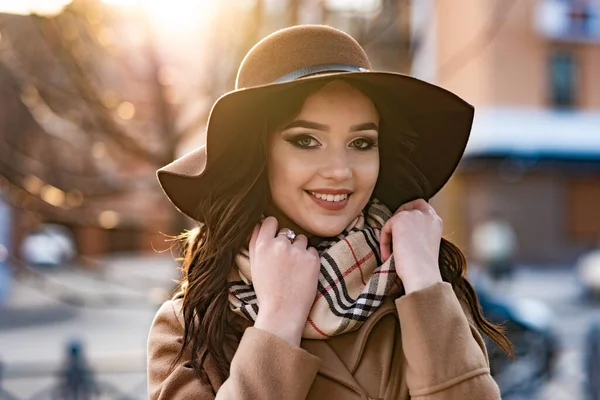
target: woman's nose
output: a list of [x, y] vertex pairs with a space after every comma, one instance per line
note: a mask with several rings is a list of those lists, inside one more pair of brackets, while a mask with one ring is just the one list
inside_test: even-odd
[[350, 179], [352, 176], [352, 169], [350, 164], [350, 160], [346, 151], [337, 151], [326, 155], [321, 170], [321, 174], [324, 178], [337, 180], [341, 181]]

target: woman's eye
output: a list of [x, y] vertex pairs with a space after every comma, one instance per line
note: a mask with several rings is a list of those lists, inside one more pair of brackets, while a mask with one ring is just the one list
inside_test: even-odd
[[310, 148], [315, 147], [319, 144], [318, 143], [315, 139], [309, 136], [303, 135], [299, 135], [301, 136], [298, 136], [288, 140], [289, 142], [298, 147], [303, 148]]
[[355, 147], [360, 150], [366, 150], [376, 146], [375, 145], [375, 144], [372, 140], [368, 139], [360, 138], [353, 141], [353, 147]]

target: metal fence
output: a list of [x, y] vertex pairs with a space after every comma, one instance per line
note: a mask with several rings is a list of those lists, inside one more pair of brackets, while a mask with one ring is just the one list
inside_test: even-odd
[[132, 372], [143, 373], [144, 377], [130, 390], [124, 391], [111, 382], [97, 378], [98, 374], [87, 361], [84, 352], [84, 347], [82, 341], [73, 341], [66, 346], [65, 357], [61, 366], [55, 371], [33, 367], [10, 376], [11, 379], [34, 379], [38, 377], [51, 378], [52, 384], [35, 391], [33, 395], [23, 397], [9, 391], [4, 387], [3, 382], [7, 378], [3, 372], [7, 369], [0, 363], [0, 400], [138, 400], [147, 399], [145, 371], [140, 370], [119, 372]]

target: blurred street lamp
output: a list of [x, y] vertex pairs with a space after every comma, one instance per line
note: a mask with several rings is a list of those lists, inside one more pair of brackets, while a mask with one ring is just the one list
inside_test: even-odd
[[135, 106], [130, 102], [123, 102], [118, 106], [117, 111], [117, 113], [119, 117], [125, 120], [129, 120], [130, 119], [134, 116], [135, 112]]
[[41, 190], [40, 194], [42, 199], [46, 202], [56, 207], [61, 207], [65, 200], [65, 195], [63, 191], [51, 185], [45, 185]]
[[98, 216], [98, 223], [102, 228], [107, 229], [114, 229], [119, 224], [120, 220], [119, 214], [114, 211], [109, 210], [101, 212]]
[[28, 175], [25, 179], [24, 184], [25, 189], [29, 192], [34, 195], [38, 195], [44, 185], [43, 181], [37, 177], [32, 175]]

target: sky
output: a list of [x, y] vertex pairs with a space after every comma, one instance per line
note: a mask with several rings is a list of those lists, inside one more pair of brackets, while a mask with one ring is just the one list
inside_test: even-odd
[[0, 0], [0, 12], [19, 14], [27, 14], [33, 11], [42, 14], [57, 14], [66, 4], [70, 3], [70, 0]]
[[[214, 0], [101, 0], [103, 3], [114, 6], [134, 7], [142, 11], [155, 25], [159, 29], [164, 32], [169, 31], [187, 31], [198, 24], [202, 17], [210, 16], [216, 3]], [[20, 14], [28, 14], [32, 12], [45, 15], [53, 15], [59, 13], [63, 7], [71, 2], [71, 0], [0, 0], [0, 12]]]
[[[72, 0], [0, 0], [0, 12], [23, 14], [27, 14], [33, 11], [40, 14], [56, 14], [67, 4]], [[165, 11], [168, 7], [170, 14], [173, 11], [180, 11], [192, 4], [198, 5], [210, 3], [210, 0], [183, 1], [157, 0], [102, 0], [106, 3], [123, 4], [131, 4], [142, 3], [149, 4], [151, 10], [158, 10]], [[350, 8], [363, 12], [372, 11], [380, 1], [377, 0], [327, 0], [330, 7], [337, 8], [341, 7]], [[177, 5], [181, 6], [185, 3], [185, 7], [177, 7]], [[269, 0], [273, 2], [278, 0]]]

